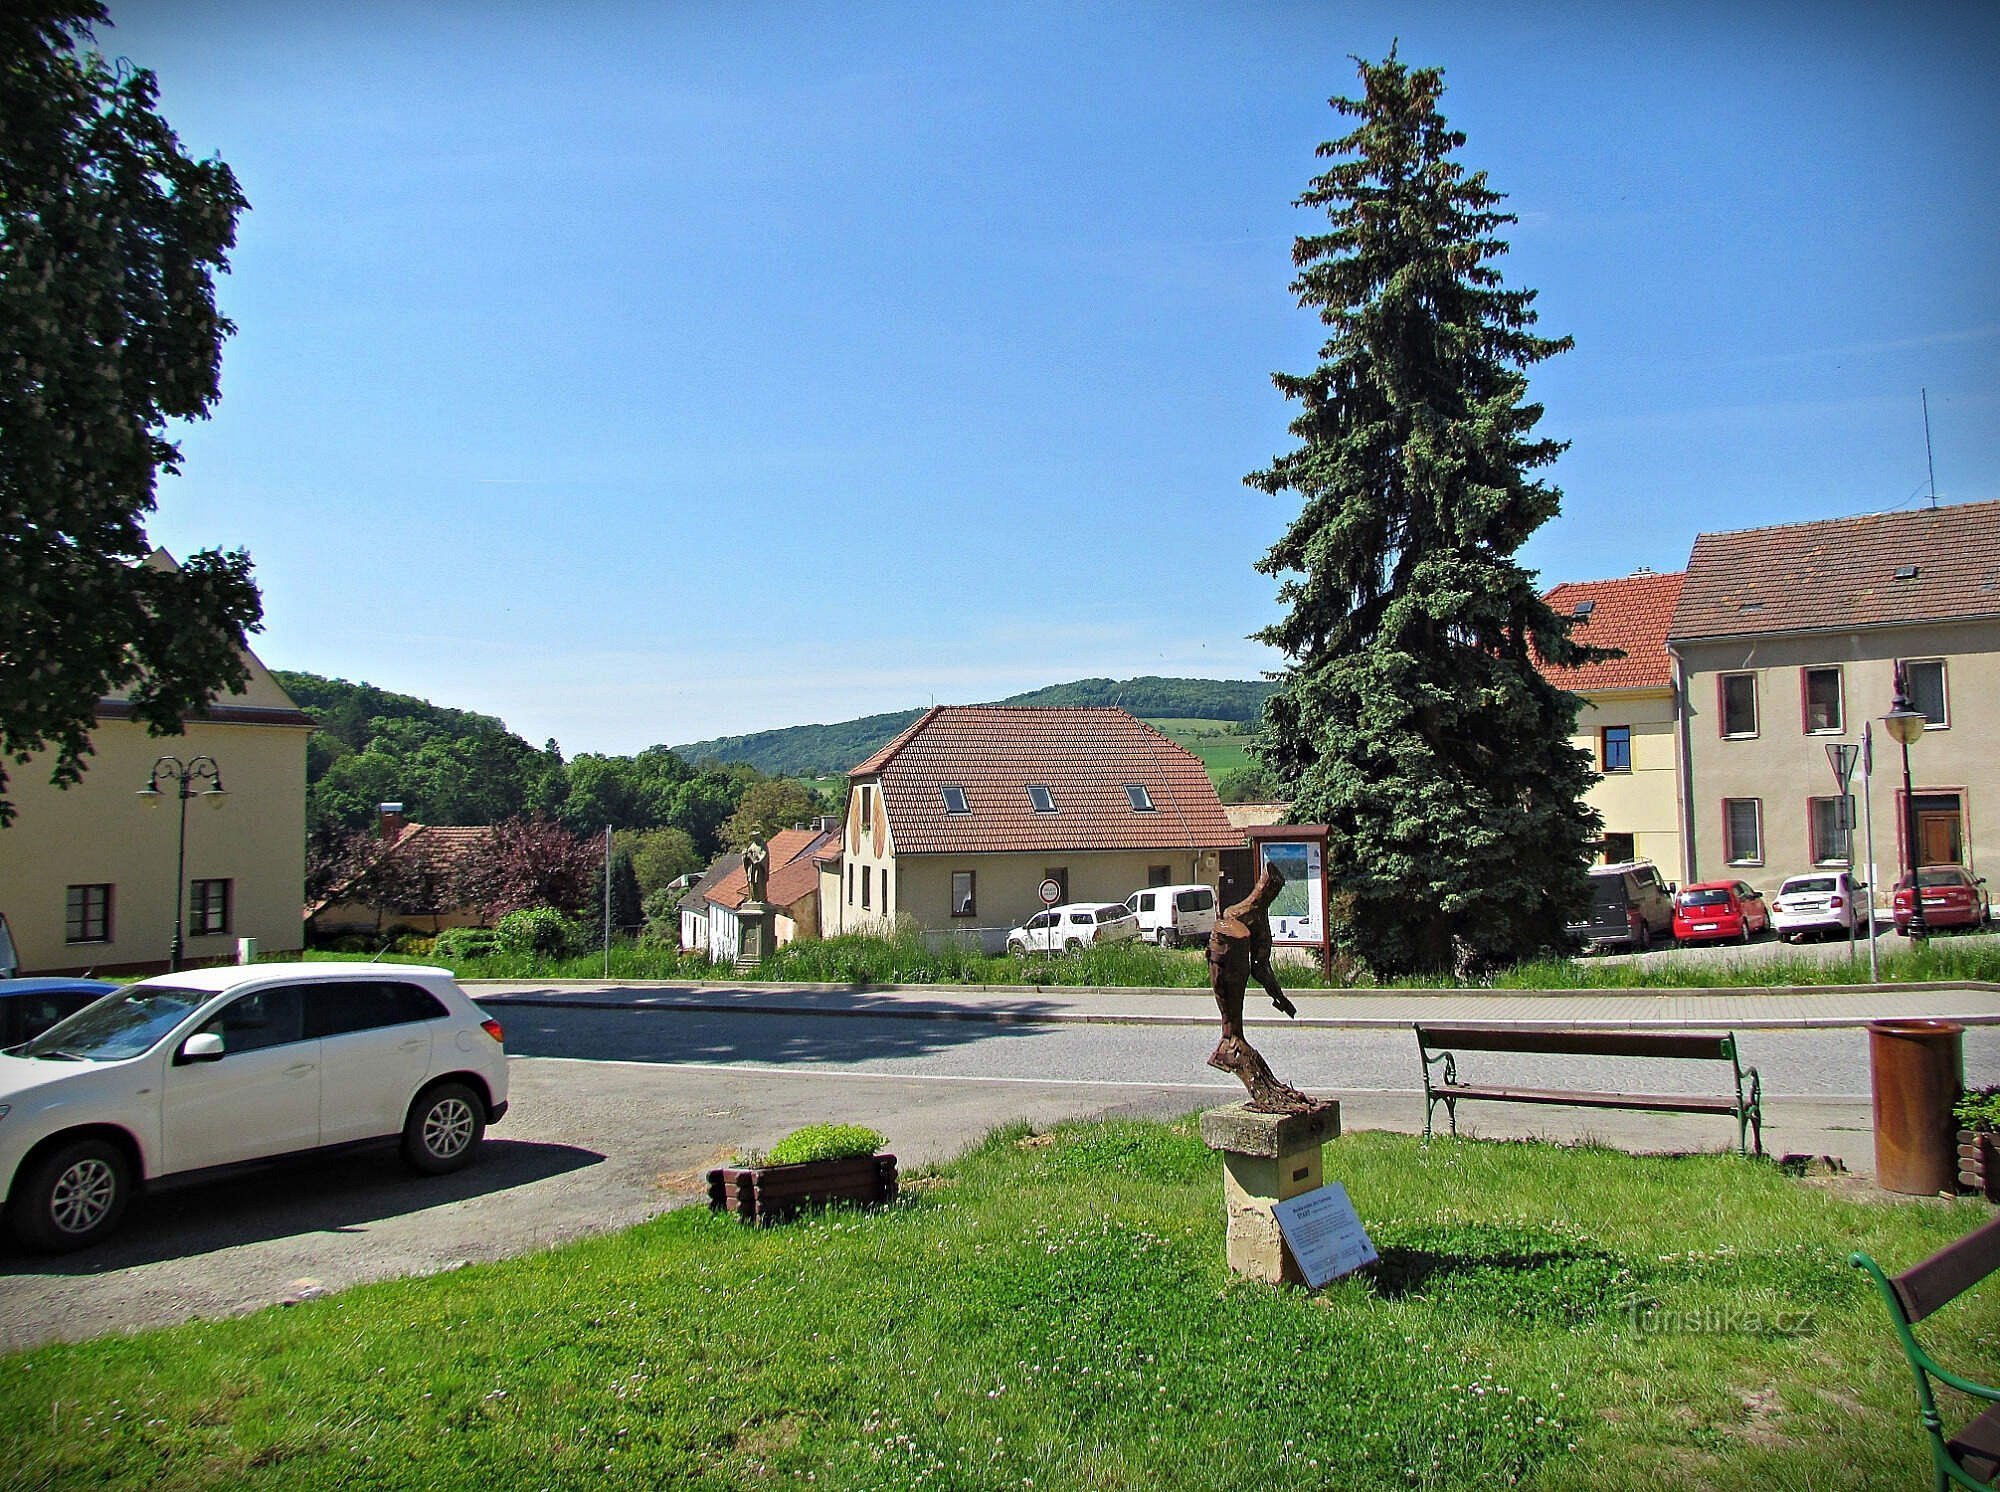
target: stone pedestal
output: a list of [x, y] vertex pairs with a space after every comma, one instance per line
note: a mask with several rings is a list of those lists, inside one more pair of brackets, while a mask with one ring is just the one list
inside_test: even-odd
[[736, 969], [745, 970], [755, 967], [775, 946], [774, 915], [771, 905], [759, 902], [745, 902], [736, 909], [739, 931], [739, 949], [735, 962]]
[[1272, 1207], [1276, 1203], [1317, 1189], [1323, 1185], [1322, 1144], [1340, 1135], [1339, 1103], [1330, 1102], [1306, 1114], [1270, 1114], [1253, 1112], [1245, 1102], [1208, 1111], [1201, 1116], [1200, 1131], [1205, 1144], [1223, 1154], [1228, 1263], [1233, 1272], [1271, 1283], [1304, 1283], [1304, 1278], [1286, 1245]]

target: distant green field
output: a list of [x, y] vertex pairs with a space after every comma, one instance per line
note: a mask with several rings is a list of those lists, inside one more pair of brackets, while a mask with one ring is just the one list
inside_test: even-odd
[[1241, 722], [1213, 719], [1185, 718], [1151, 718], [1147, 722], [1201, 758], [1211, 780], [1218, 782], [1226, 775], [1252, 764], [1247, 751], [1248, 736], [1235, 733]]

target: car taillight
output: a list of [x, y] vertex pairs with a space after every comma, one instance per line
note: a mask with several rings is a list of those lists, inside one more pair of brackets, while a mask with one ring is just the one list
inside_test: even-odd
[[1845, 899], [1838, 895], [1832, 895], [1829, 900], [1829, 907], [1832, 909], [1838, 909], [1843, 908], [1846, 904]]
[[481, 1022], [481, 1028], [498, 1043], [504, 1043], [504, 1034], [502, 1025], [496, 1020], [489, 1018]]

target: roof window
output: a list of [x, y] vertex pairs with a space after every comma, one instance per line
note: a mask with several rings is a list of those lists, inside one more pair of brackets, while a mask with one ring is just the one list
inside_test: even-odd
[[1577, 602], [1574, 607], [1572, 614], [1572, 619], [1586, 620], [1593, 614], [1596, 604], [1594, 600], [1584, 599]]
[[1909, 580], [1917, 578], [1919, 574], [1919, 567], [1915, 565], [1904, 565], [1896, 568], [1894, 572], [1894, 578], [1898, 580]]
[[1123, 786], [1133, 812], [1155, 812], [1155, 806], [1145, 785], [1138, 783], [1128, 783]]
[[940, 790], [946, 813], [950, 815], [963, 815], [969, 813], [969, 804], [965, 791], [962, 786], [954, 784], [941, 785]]
[[1039, 784], [1030, 784], [1026, 788], [1034, 813], [1056, 813], [1057, 809], [1051, 791], [1047, 786]]

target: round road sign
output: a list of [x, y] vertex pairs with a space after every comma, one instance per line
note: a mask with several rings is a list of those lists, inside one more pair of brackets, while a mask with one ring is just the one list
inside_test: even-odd
[[1039, 895], [1042, 902], [1045, 906], [1053, 906], [1058, 902], [1062, 894], [1061, 883], [1051, 877], [1040, 882]]

